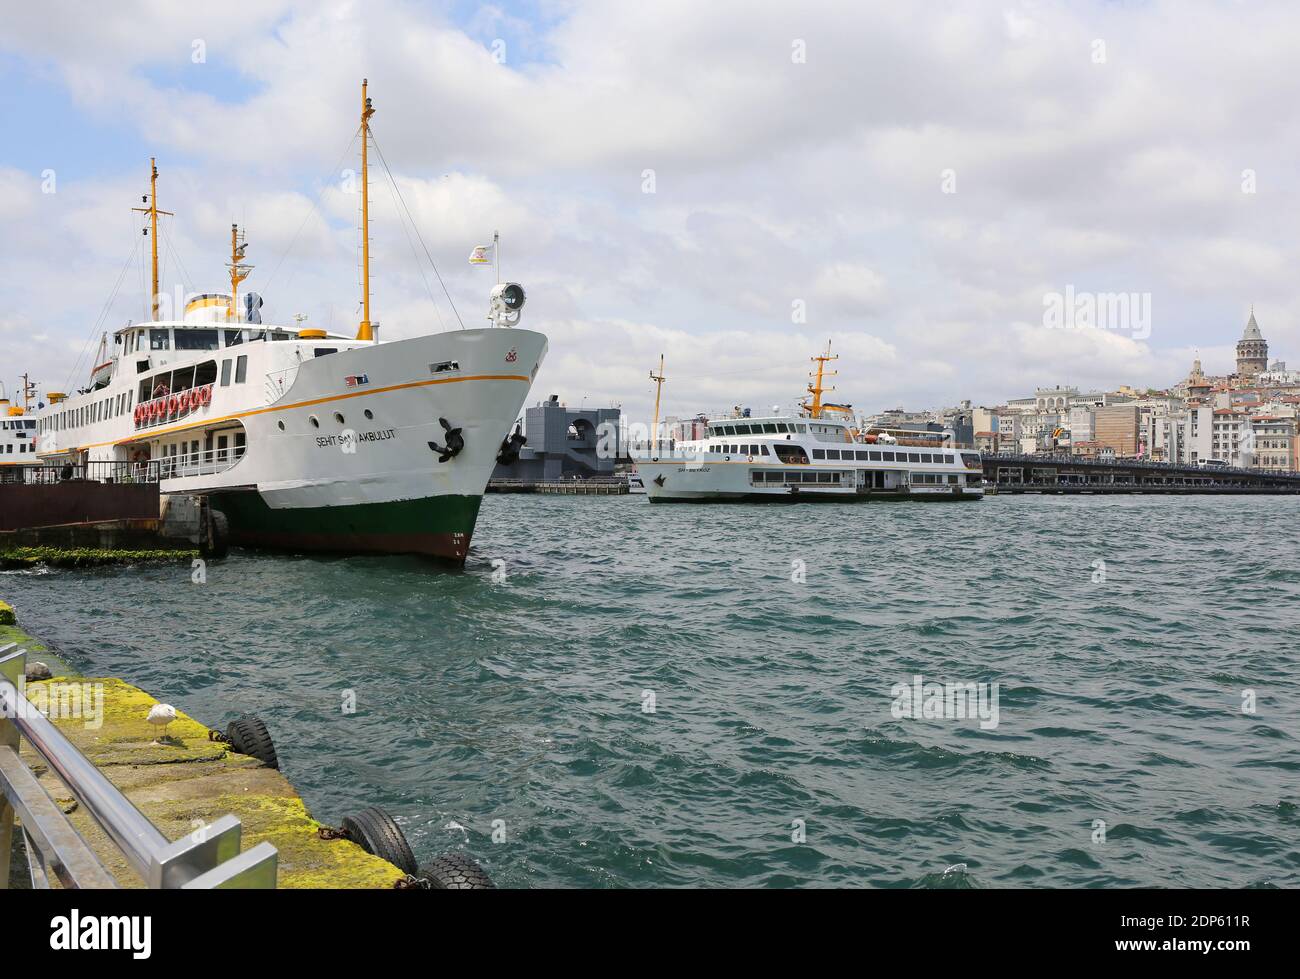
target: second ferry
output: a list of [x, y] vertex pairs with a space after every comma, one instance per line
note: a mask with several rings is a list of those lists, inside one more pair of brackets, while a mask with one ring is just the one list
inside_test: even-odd
[[[709, 419], [702, 438], [670, 442], [654, 439], [636, 461], [651, 502], [760, 501], [830, 501], [899, 499], [941, 501], [982, 499], [984, 492], [980, 453], [953, 447], [950, 436], [865, 430], [855, 427], [851, 408], [823, 403], [825, 364], [836, 358], [828, 352], [812, 359], [818, 365], [807, 390], [811, 396], [795, 411], [754, 417], [747, 408]], [[651, 378], [662, 384], [662, 371]], [[658, 430], [658, 409], [653, 432]]]

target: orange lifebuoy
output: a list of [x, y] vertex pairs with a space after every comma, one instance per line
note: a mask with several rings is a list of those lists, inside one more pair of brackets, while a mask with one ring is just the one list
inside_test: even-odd
[[159, 409], [159, 402], [155, 400], [148, 403], [147, 409], [150, 420], [154, 420], [158, 417]]
[[207, 385], [200, 389], [202, 404], [206, 405], [210, 404], [212, 397], [212, 385]]
[[196, 391], [191, 390], [187, 390], [182, 392], [180, 396], [181, 402], [181, 408], [182, 412], [190, 411], [194, 404]]
[[143, 410], [143, 406], [137, 404], [134, 410], [133, 415], [134, 421], [137, 426], [141, 423]]
[[167, 402], [167, 411], [168, 415], [175, 414], [179, 411], [179, 397], [173, 394], [168, 397]]

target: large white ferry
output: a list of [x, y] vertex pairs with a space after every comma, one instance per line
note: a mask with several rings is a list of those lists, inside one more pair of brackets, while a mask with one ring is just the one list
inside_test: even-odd
[[708, 419], [703, 438], [672, 442], [652, 441], [637, 463], [651, 502], [868, 500], [897, 499], [941, 501], [981, 499], [984, 494], [980, 453], [954, 447], [948, 435], [861, 430], [854, 425], [851, 408], [822, 403], [825, 363], [836, 358], [828, 353], [812, 359], [818, 364], [809, 392], [813, 397], [794, 411], [755, 416], [746, 408]]
[[4, 387], [0, 382], [0, 482], [25, 481], [27, 474], [40, 464], [36, 451], [37, 418], [29, 403], [34, 393], [34, 387], [25, 374], [22, 379], [20, 399], [22, 403], [11, 403]]
[[155, 167], [147, 207], [154, 247], [153, 321], [120, 328], [83, 392], [67, 396], [55, 391], [37, 420], [38, 455], [45, 464], [81, 467], [93, 477], [110, 463], [111, 478], [130, 479], [156, 468], [162, 493], [203, 494], [227, 520], [234, 544], [310, 551], [415, 553], [464, 562], [487, 481], [545, 355], [548, 342], [538, 333], [514, 328], [526, 297], [520, 285], [500, 282], [491, 293], [491, 328], [458, 330], [380, 344], [370, 318], [367, 147], [372, 106], [362, 82], [362, 319], [355, 336], [260, 323], [259, 297], [237, 291], [249, 272], [239, 231], [232, 228], [231, 291], [191, 298], [181, 318], [158, 318], [157, 214]]

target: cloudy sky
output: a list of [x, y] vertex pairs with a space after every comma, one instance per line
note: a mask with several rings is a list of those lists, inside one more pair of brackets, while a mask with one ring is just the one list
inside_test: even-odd
[[[525, 325], [549, 334], [551, 355], [533, 393], [648, 412], [650, 367], [666, 354], [668, 412], [793, 402], [814, 351], [830, 339], [841, 356], [838, 396], [866, 410], [1002, 400], [1045, 384], [1166, 386], [1184, 375], [1197, 350], [1209, 371], [1226, 371], [1251, 302], [1274, 355], [1300, 367], [1296, 160], [1300, 157], [1300, 8], [1289, 2], [789, 2], [562, 0], [508, 3], [230, 1], [220, 5], [131, 0], [102, 5], [2, 0], [0, 107], [7, 137], [0, 151], [1, 377], [8, 387], [27, 369], [48, 389], [84, 383], [87, 339], [145, 315], [139, 206], [153, 155], [162, 171], [164, 290], [220, 290], [231, 221], [246, 225], [266, 320], [350, 329], [358, 317], [358, 202], [344, 173], [359, 166], [356, 133], [360, 78], [369, 77], [375, 137], [466, 326], [482, 324], [491, 272], [467, 266], [468, 251], [501, 229], [505, 275], [528, 287]], [[388, 175], [372, 169], [374, 315], [389, 339], [459, 326], [418, 244], [405, 230]], [[1150, 328], [1051, 329], [1044, 325], [1045, 297], [1066, 291], [1150, 295]]]

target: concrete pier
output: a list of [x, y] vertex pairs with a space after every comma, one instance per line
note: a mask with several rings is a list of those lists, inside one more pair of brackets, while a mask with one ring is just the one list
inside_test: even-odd
[[[27, 697], [35, 703], [81, 699], [81, 716], [51, 717], [61, 732], [171, 840], [179, 839], [230, 813], [241, 819], [245, 849], [266, 840], [279, 850], [278, 886], [284, 888], [392, 888], [405, 877], [398, 868], [344, 839], [326, 840], [318, 835], [321, 828], [287, 778], [253, 758], [235, 753], [226, 743], [209, 740], [207, 727], [179, 710], [164, 742], [157, 742], [158, 730], [144, 720], [158, 700], [119, 678], [83, 677], [12, 622], [5, 624], [7, 606], [0, 602], [0, 646], [13, 641], [28, 651], [28, 663], [44, 661], [55, 675], [48, 680], [27, 682]], [[33, 750], [24, 743], [21, 755], [99, 858], [123, 886], [144, 886], [120, 852]], [[98, 714], [89, 724], [86, 714]]]

